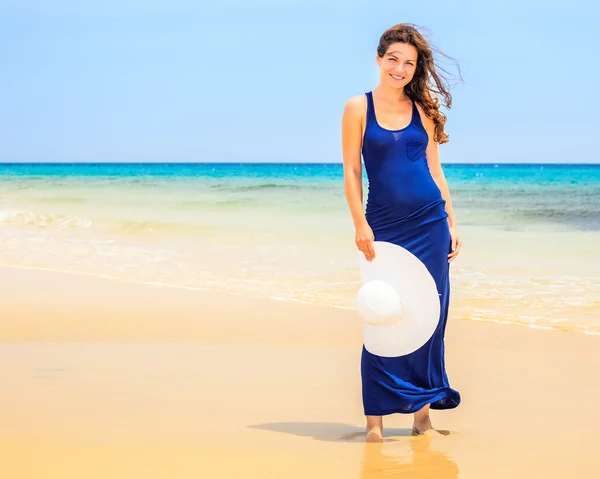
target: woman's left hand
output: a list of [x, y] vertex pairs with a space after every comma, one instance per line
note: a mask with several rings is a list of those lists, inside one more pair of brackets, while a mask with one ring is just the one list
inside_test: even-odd
[[462, 242], [460, 238], [456, 227], [450, 227], [451, 242], [451, 246], [452, 252], [448, 256], [448, 263], [452, 262], [456, 258], [460, 251], [462, 244]]

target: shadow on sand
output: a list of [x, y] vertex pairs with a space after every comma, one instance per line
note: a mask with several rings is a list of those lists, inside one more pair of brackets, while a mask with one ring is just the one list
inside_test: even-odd
[[[364, 427], [358, 427], [342, 423], [299, 422], [282, 422], [278, 423], [268, 423], [248, 426], [249, 428], [266, 430], [299, 436], [310, 437], [315, 440], [338, 442], [364, 442], [365, 436], [365, 431]], [[411, 429], [397, 428], [384, 428], [383, 442], [391, 442], [398, 441], [394, 437], [414, 436]], [[444, 430], [438, 430], [441, 434], [446, 436], [450, 434], [450, 431]]]

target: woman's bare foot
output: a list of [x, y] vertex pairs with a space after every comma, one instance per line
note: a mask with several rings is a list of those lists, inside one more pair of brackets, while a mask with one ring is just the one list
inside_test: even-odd
[[441, 434], [436, 430], [432, 427], [426, 428], [428, 427], [420, 427], [414, 424], [413, 425], [412, 432], [414, 436], [443, 436], [443, 434]]
[[443, 435], [433, 428], [430, 418], [429, 413], [429, 404], [414, 414], [414, 422], [412, 428], [412, 433], [418, 435], [437, 436], [441, 436]]
[[367, 429], [366, 438], [366, 442], [374, 443], [375, 442], [382, 442], [383, 438], [382, 437], [382, 430], [378, 426], [374, 426], [374, 427], [368, 430]]
[[366, 442], [382, 442], [383, 427], [382, 416], [367, 416], [366, 437]]

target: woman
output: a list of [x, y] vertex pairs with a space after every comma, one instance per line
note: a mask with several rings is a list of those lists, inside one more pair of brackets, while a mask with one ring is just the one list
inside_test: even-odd
[[[444, 336], [449, 304], [449, 265], [458, 255], [461, 247], [448, 187], [438, 156], [438, 143], [446, 143], [449, 137], [444, 131], [445, 117], [440, 111], [435, 93], [443, 94], [447, 108], [451, 106], [451, 97], [436, 71], [431, 47], [415, 27], [401, 23], [384, 32], [379, 41], [376, 60], [380, 70], [380, 82], [373, 91], [350, 99], [345, 106], [342, 122], [342, 139], [345, 192], [356, 230], [356, 245], [369, 262], [374, 258], [373, 240], [386, 241], [402, 246], [421, 260], [434, 278], [440, 296], [441, 308], [439, 325], [430, 340], [418, 350], [405, 356], [389, 358], [376, 356], [368, 352], [363, 345], [361, 360], [362, 393], [364, 410], [367, 419], [366, 438], [369, 442], [381, 441], [383, 432], [382, 416], [394, 413], [414, 413], [413, 434], [440, 435], [431, 424], [429, 409], [454, 409], [460, 402], [460, 393], [450, 388], [444, 365]], [[361, 153], [363, 157], [369, 184], [366, 212], [363, 211]]]

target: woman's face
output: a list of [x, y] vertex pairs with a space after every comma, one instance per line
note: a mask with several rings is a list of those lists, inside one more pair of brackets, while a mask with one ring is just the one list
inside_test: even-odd
[[381, 82], [394, 88], [402, 88], [411, 81], [416, 71], [418, 53], [416, 48], [412, 45], [405, 43], [393, 43], [388, 48], [383, 57], [376, 56], [377, 63], [380, 68], [380, 76]]

